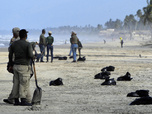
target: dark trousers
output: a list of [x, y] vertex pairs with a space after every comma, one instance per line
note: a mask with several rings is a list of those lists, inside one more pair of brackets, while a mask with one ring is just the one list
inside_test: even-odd
[[39, 44], [41, 55], [41, 61], [43, 61], [43, 57], [45, 53], [45, 46], [43, 44]]
[[51, 61], [53, 61], [53, 46], [50, 44], [48, 44], [47, 47], [47, 61], [49, 61], [49, 50], [51, 54]]

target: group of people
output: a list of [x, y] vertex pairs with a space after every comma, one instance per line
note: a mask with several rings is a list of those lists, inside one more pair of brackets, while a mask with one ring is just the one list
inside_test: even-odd
[[[43, 36], [45, 35], [45, 29], [43, 29], [42, 32], [41, 36], [40, 34], [39, 45], [41, 54], [40, 57], [40, 62], [44, 62], [43, 59], [43, 58], [45, 54], [45, 47], [47, 47], [47, 61], [45, 62], [49, 62], [49, 50], [51, 53], [51, 62], [53, 62], [53, 47], [54, 37], [50, 36], [52, 35], [52, 32], [50, 31], [48, 32], [49, 36], [47, 37]], [[82, 45], [77, 36], [75, 32], [72, 31], [70, 41], [71, 44], [69, 56], [71, 56], [71, 53], [73, 53], [73, 61], [71, 62], [76, 62], [76, 55], [77, 57], [76, 51], [78, 48], [79, 56], [80, 58], [81, 56], [81, 51]]]
[[54, 37], [52, 37], [52, 33], [50, 30], [48, 33], [49, 36], [47, 37], [44, 36], [46, 32], [45, 33], [45, 29], [43, 29], [42, 32], [41, 36], [40, 34], [39, 44], [41, 55], [40, 59], [41, 57], [40, 62], [44, 62], [43, 59], [43, 58], [45, 54], [45, 47], [47, 47], [47, 61], [45, 62], [49, 62], [49, 50], [51, 53], [51, 62], [53, 62], [53, 47]]
[[[13, 74], [13, 86], [8, 98], [2, 100], [6, 103], [17, 105], [25, 106], [29, 106], [33, 105], [31, 103], [30, 84], [30, 79], [32, 76], [33, 75], [32, 64], [34, 62], [35, 56], [33, 53], [34, 50], [35, 52], [35, 45], [38, 44], [40, 48], [41, 56], [40, 62], [44, 62], [43, 59], [43, 57], [45, 52], [45, 48], [47, 45], [47, 62], [49, 62], [49, 51], [51, 51], [51, 62], [53, 62], [53, 46], [54, 38], [52, 37], [52, 33], [50, 30], [48, 33], [49, 36], [47, 37], [43, 36], [45, 35], [45, 29], [42, 30], [42, 34], [40, 35], [39, 44], [35, 42], [33, 47], [33, 43], [31, 43], [27, 41], [28, 31], [24, 29], [21, 29], [21, 30], [17, 27], [16, 27], [12, 29], [13, 37], [10, 41], [10, 45], [8, 49], [9, 53], [8, 71]], [[70, 40], [71, 44], [71, 49], [73, 53], [73, 62], [76, 62], [76, 51], [78, 47], [79, 47], [79, 57], [80, 55], [80, 48], [82, 48], [82, 47], [81, 43], [77, 37], [75, 32], [72, 32]]]
[[[13, 86], [8, 98], [2, 100], [6, 103], [17, 105], [25, 106], [29, 106], [33, 105], [31, 103], [30, 84], [30, 79], [32, 76], [33, 75], [32, 64], [34, 61], [35, 56], [33, 53], [34, 49], [33, 42], [31, 43], [27, 41], [28, 31], [24, 30], [26, 29], [21, 29], [21, 30], [17, 27], [16, 27], [12, 29], [13, 37], [10, 41], [10, 45], [8, 49], [9, 53], [8, 71], [11, 73], [13, 73]], [[53, 43], [54, 39], [51, 35], [52, 33], [53, 32], [49, 31], [49, 36], [46, 38], [44, 37], [45, 31], [43, 28], [42, 33], [40, 36], [40, 40], [39, 45], [41, 53], [42, 55], [44, 52], [44, 46], [47, 46], [47, 52], [49, 56], [49, 51], [51, 48], [51, 53], [52, 57], [51, 58], [51, 63], [53, 60]], [[43, 56], [41, 56], [41, 62], [45, 62], [43, 60]], [[35, 41], [34, 45], [38, 44]], [[47, 57], [47, 62], [48, 60], [48, 55]]]
[[31, 72], [32, 72], [30, 63], [33, 58], [34, 58], [32, 45], [26, 40], [27, 38], [27, 33], [29, 32], [24, 29], [19, 30], [21, 29], [17, 28], [18, 27], [12, 29], [13, 35], [13, 37], [10, 42], [9, 51], [9, 62], [8, 71], [12, 73], [13, 73], [13, 86], [8, 98], [7, 99], [3, 99], [4, 102], [11, 104], [25, 106], [30, 106], [32, 105], [31, 102], [30, 87], [29, 89], [30, 84]]

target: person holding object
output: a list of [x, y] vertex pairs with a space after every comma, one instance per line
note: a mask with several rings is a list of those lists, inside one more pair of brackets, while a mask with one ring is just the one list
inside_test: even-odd
[[52, 32], [50, 30], [48, 33], [49, 36], [46, 38], [47, 48], [47, 63], [49, 60], [49, 50], [51, 53], [51, 64], [53, 61], [53, 47], [54, 37], [50, 36], [52, 35]]
[[[18, 40], [20, 40], [19, 34], [20, 28], [16, 27], [15, 26], [12, 30], [13, 36], [10, 41], [10, 45], [14, 42]], [[5, 103], [14, 104], [15, 100], [14, 102], [14, 98], [11, 97], [13, 97], [12, 94], [14, 90], [12, 86], [12, 88], [11, 93], [9, 95], [7, 99], [3, 99], [3, 100]], [[30, 89], [28, 91], [27, 97], [26, 97], [28, 102], [30, 103], [31, 102], [31, 98]], [[13, 69], [9, 69], [10, 63], [9, 65], [9, 61], [7, 67], [8, 72], [13, 74], [13, 80], [14, 80], [14, 76]], [[14, 62], [14, 58], [13, 56], [13, 60]], [[31, 74], [32, 76], [32, 72], [31, 70]], [[8, 50], [10, 47], [9, 45], [9, 47]], [[32, 66], [31, 69], [32, 71]], [[14, 83], [14, 81], [12, 82]]]
[[[24, 29], [23, 29], [19, 31], [20, 40], [16, 41], [10, 46], [9, 56], [10, 70], [13, 66], [14, 76], [14, 80], [13, 87], [12, 96], [15, 100], [15, 104], [14, 105], [31, 106], [31, 103], [28, 103], [26, 98], [28, 93], [29, 87], [30, 77], [31, 69], [30, 64], [30, 60], [33, 59], [33, 51], [31, 43], [30, 43], [26, 41], [27, 37], [27, 33], [29, 33]], [[14, 54], [15, 56], [14, 61], [12, 61], [13, 55]], [[21, 99], [21, 103], [19, 102], [19, 98]]]

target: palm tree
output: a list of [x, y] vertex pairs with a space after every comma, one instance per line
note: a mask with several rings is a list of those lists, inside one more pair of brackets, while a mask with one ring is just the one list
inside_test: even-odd
[[121, 20], [117, 19], [116, 18], [115, 25], [115, 29], [122, 29], [122, 26], [123, 22]]
[[137, 29], [138, 25], [140, 22], [142, 14], [142, 11], [139, 9], [136, 14], [135, 16], [137, 16], [137, 22], [136, 20], [135, 31]]
[[134, 15], [130, 14], [129, 16], [127, 15], [124, 20], [124, 26], [126, 30], [129, 30], [130, 38], [131, 40], [132, 38], [132, 34], [135, 28], [136, 22], [135, 17], [134, 19]]
[[[150, 24], [151, 30], [152, 30], [152, 0], [147, 0], [147, 5], [148, 3], [147, 7], [144, 7], [143, 10], [144, 14], [142, 16], [144, 23], [145, 26], [147, 22], [149, 26]], [[152, 38], [152, 31], [151, 32], [151, 40]]]
[[136, 16], [139, 18], [142, 16], [142, 12], [140, 8], [137, 12]]

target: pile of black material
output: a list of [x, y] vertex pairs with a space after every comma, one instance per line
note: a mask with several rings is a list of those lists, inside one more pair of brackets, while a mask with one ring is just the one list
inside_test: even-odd
[[149, 96], [149, 90], [137, 90], [134, 92], [129, 93], [128, 92], [127, 97], [145, 97]]
[[113, 77], [112, 79], [106, 78], [105, 81], [100, 85], [116, 85], [116, 82]]
[[79, 61], [83, 61], [83, 63], [86, 59], [84, 55], [83, 57], [80, 57], [76, 60]]
[[102, 67], [101, 71], [114, 71], [115, 69], [115, 67], [113, 66], [108, 66], [103, 68]]
[[130, 81], [134, 78], [131, 78], [131, 74], [128, 72], [123, 76], [121, 76], [117, 78], [117, 81]]
[[137, 99], [135, 99], [132, 103], [131, 101], [130, 105], [147, 105], [152, 104], [152, 97], [149, 96], [149, 90], [137, 90], [134, 92], [129, 93], [128, 92], [127, 97], [141, 97]]
[[67, 60], [67, 57], [65, 56], [63, 57], [59, 57], [58, 60]]
[[102, 71], [104, 72], [99, 73], [94, 76], [94, 79], [105, 79], [109, 77], [111, 76], [108, 76], [112, 74], [111, 73], [107, 71]]
[[55, 80], [50, 81], [49, 85], [52, 86], [58, 86], [63, 85], [62, 78], [58, 78]]
[[100, 85], [116, 85], [116, 80], [115, 82], [114, 78], [110, 79], [110, 75], [111, 75], [110, 71], [114, 71], [115, 69], [115, 67], [113, 66], [108, 66], [103, 68], [102, 68], [100, 73], [96, 74], [94, 77], [94, 79], [105, 79], [105, 81]]

